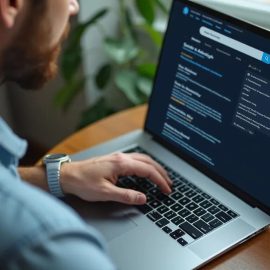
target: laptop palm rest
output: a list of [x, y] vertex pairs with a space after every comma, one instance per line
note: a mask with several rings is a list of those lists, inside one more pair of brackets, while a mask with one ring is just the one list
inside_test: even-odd
[[137, 224], [133, 221], [132, 217], [137, 216], [139, 212], [135, 208], [121, 204], [112, 202], [105, 203], [90, 203], [92, 204], [85, 203], [81, 203], [77, 210], [86, 222], [90, 224], [94, 227], [99, 231], [100, 231], [107, 241], [107, 243], [118, 237], [128, 232], [137, 227]]
[[208, 258], [213, 257], [213, 254], [220, 254], [221, 250], [225, 247], [229, 247], [232, 243], [239, 244], [239, 239], [243, 240], [249, 235], [256, 231], [254, 227], [253, 227], [241, 219], [239, 218], [234, 221], [226, 226], [220, 228], [220, 229], [196, 242], [189, 247], [191, 251], [192, 251], [198, 256], [204, 260]]

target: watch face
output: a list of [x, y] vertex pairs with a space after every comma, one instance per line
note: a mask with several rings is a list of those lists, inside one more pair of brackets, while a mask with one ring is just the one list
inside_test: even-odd
[[69, 159], [68, 155], [64, 154], [53, 154], [45, 156], [44, 160], [47, 162], [51, 162], [60, 161], [63, 159]]

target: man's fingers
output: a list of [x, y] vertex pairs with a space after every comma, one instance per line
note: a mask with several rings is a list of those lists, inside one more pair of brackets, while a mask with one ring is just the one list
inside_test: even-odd
[[171, 186], [173, 183], [169, 177], [168, 173], [166, 171], [160, 164], [155, 161], [150, 157], [146, 155], [143, 154], [133, 153], [131, 154], [130, 154], [134, 159], [139, 160], [155, 167], [168, 183]]
[[134, 160], [131, 160], [125, 164], [125, 175], [136, 175], [140, 177], [144, 177], [149, 179], [154, 183], [160, 187], [161, 191], [167, 194], [172, 192], [170, 191], [172, 191], [168, 183], [155, 167], [153, 165], [146, 163], [142, 161], [133, 159]]
[[110, 188], [110, 198], [107, 198], [107, 200], [114, 201], [130, 205], [142, 205], [146, 203], [147, 201], [145, 194], [139, 192], [134, 190], [128, 189], [119, 188], [119, 187], [112, 185]]

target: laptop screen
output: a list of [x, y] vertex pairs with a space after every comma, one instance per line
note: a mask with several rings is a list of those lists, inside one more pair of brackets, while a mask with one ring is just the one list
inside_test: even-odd
[[266, 31], [256, 27], [188, 1], [174, 0], [173, 4], [151, 99], [146, 124], [146, 130], [153, 134], [155, 138], [172, 148], [182, 157], [207, 174], [215, 175], [227, 183], [241, 190], [265, 206], [270, 208], [270, 34]]

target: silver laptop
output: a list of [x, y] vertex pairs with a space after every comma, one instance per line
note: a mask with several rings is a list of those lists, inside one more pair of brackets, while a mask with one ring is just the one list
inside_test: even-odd
[[72, 159], [77, 160], [118, 151], [147, 153], [162, 164], [168, 171], [174, 183], [172, 195], [166, 196], [148, 180], [132, 176], [119, 179], [119, 185], [125, 188], [133, 188], [147, 193], [148, 203], [137, 208], [114, 203], [94, 203], [84, 204], [79, 210], [85, 220], [102, 232], [108, 242], [109, 252], [119, 270], [165, 270], [183, 270], [199, 268], [219, 255], [247, 240], [268, 227], [270, 223], [270, 172], [269, 168], [270, 138], [270, 57], [270, 33], [257, 27], [189, 1], [181, 0], [173, 0], [168, 26], [158, 67], [144, 130], [138, 130], [76, 155]]

